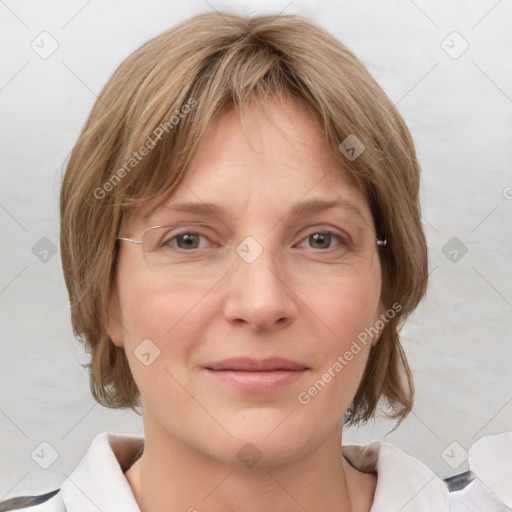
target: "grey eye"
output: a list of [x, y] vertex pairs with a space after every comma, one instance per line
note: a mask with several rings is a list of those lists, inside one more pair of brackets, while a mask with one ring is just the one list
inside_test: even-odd
[[322, 249], [329, 248], [331, 244], [332, 236], [330, 233], [316, 233], [309, 236], [309, 240], [312, 248], [317, 248]]
[[183, 249], [195, 249], [199, 247], [200, 241], [200, 235], [196, 233], [183, 233], [175, 236], [176, 244], [178, 248]]

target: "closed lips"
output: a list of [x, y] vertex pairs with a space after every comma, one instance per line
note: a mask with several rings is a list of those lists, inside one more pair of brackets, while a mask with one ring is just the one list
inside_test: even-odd
[[231, 371], [260, 372], [283, 371], [302, 371], [307, 369], [308, 367], [299, 363], [285, 359], [277, 358], [258, 360], [246, 358], [237, 358], [206, 364], [204, 368], [215, 371]]

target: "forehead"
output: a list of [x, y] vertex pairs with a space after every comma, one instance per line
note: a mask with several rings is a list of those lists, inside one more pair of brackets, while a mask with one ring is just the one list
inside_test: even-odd
[[288, 99], [281, 101], [273, 100], [253, 104], [241, 113], [228, 106], [214, 121], [191, 161], [183, 181], [165, 204], [146, 218], [170, 209], [199, 213], [220, 213], [236, 218], [244, 213], [274, 220], [288, 213], [293, 215], [312, 213], [331, 207], [360, 218], [366, 224], [373, 224], [367, 200], [354, 178], [344, 167], [340, 159], [335, 158], [327, 144], [325, 136], [315, 116], [300, 101]]

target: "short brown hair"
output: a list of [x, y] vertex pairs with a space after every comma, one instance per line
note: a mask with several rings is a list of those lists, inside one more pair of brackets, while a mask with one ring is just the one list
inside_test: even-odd
[[[242, 16], [226, 12], [197, 14], [144, 44], [121, 63], [100, 94], [70, 156], [61, 191], [61, 249], [64, 273], [69, 293], [74, 331], [91, 355], [89, 367], [92, 396], [105, 407], [138, 409], [141, 400], [123, 349], [113, 344], [104, 327], [115, 276], [118, 231], [123, 216], [130, 207], [141, 204], [159, 206], [171, 196], [184, 177], [188, 164], [214, 118], [229, 104], [242, 111], [254, 100], [296, 98], [305, 104], [319, 121], [333, 154], [357, 181], [368, 199], [377, 232], [387, 237], [388, 245], [380, 251], [382, 270], [382, 304], [388, 308], [395, 302], [401, 306], [400, 312], [386, 323], [379, 341], [371, 351], [365, 372], [346, 419], [350, 423], [365, 422], [373, 416], [381, 399], [387, 407], [386, 415], [400, 421], [411, 411], [414, 390], [412, 376], [398, 336], [402, 323], [424, 297], [427, 281], [427, 252], [419, 205], [419, 167], [410, 133], [396, 108], [355, 55], [337, 39], [308, 18], [295, 15]], [[350, 135], [356, 136], [365, 149], [356, 159], [347, 158], [337, 147]]]

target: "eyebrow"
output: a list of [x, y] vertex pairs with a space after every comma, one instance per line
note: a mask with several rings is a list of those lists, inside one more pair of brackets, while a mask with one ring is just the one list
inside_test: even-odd
[[359, 217], [364, 221], [367, 221], [361, 209], [354, 203], [344, 199], [340, 199], [328, 201], [317, 199], [306, 200], [295, 204], [285, 216], [295, 217], [306, 214], [334, 208], [341, 208], [349, 211]]
[[[330, 200], [312, 199], [294, 204], [283, 217], [297, 217], [334, 208], [340, 208], [348, 211], [366, 222], [367, 220], [359, 206], [352, 202], [345, 199]], [[175, 211], [200, 214], [208, 216], [214, 216], [220, 219], [224, 216], [232, 216], [236, 213], [231, 209], [227, 208], [208, 202], [185, 202], [183, 203], [170, 204], [163, 209], [163, 211]]]

